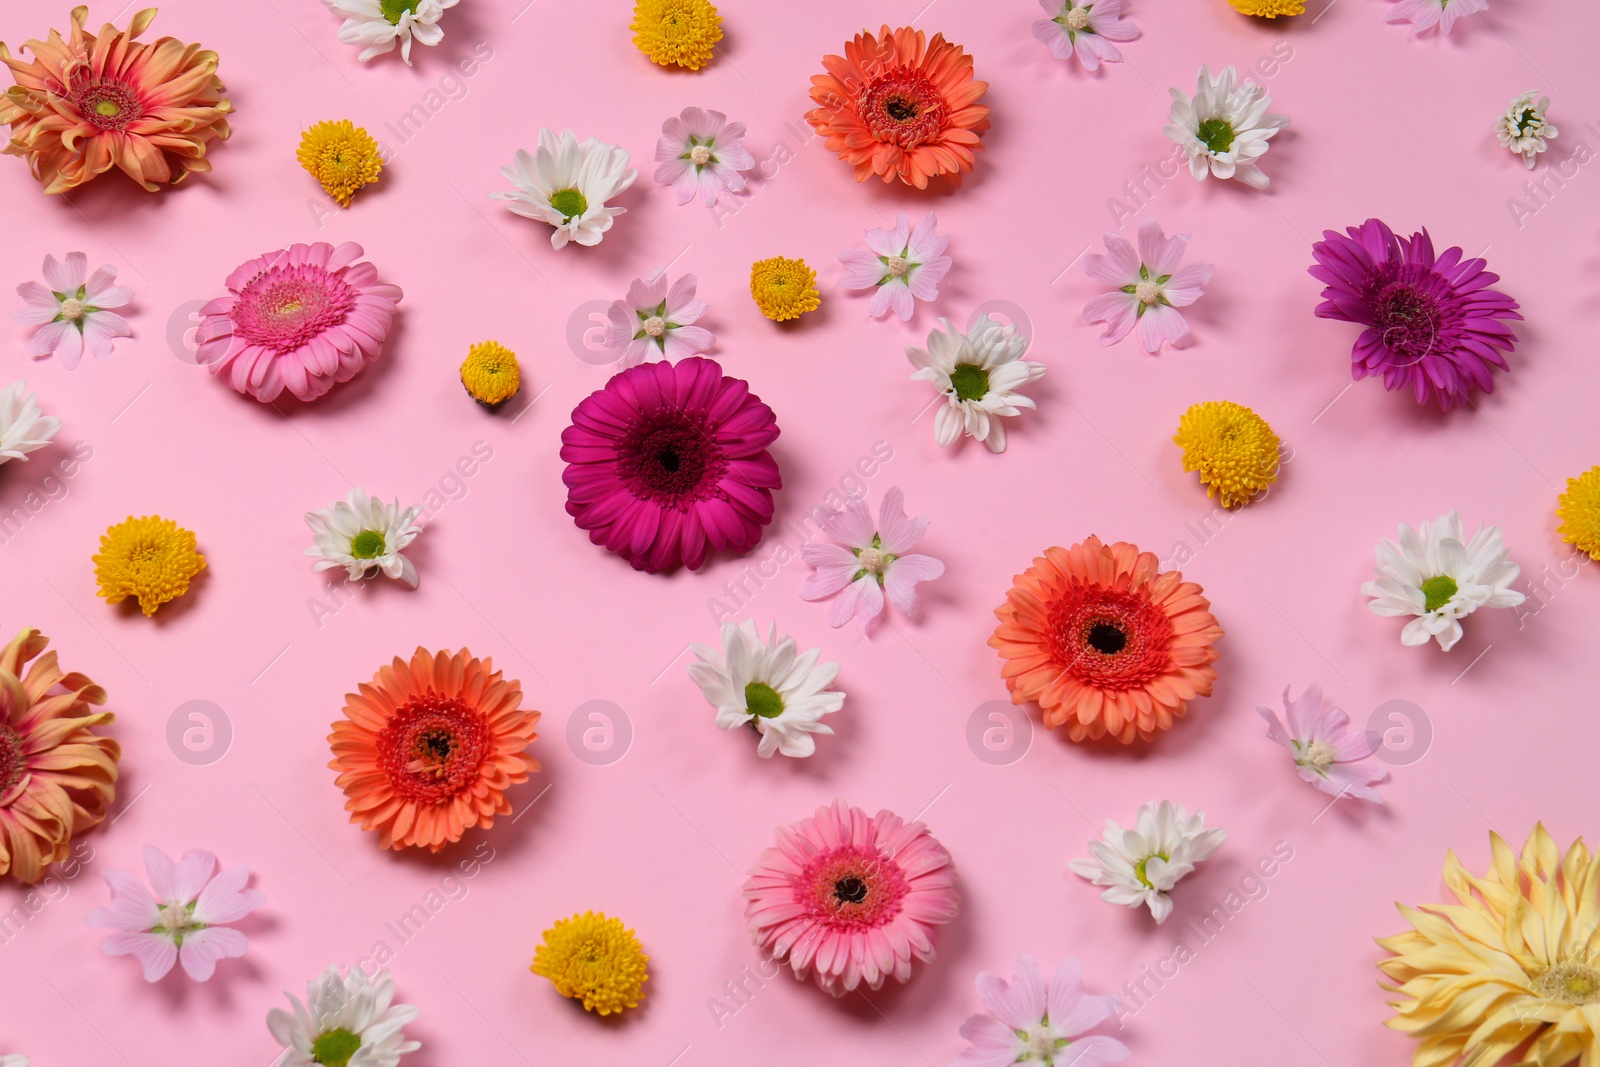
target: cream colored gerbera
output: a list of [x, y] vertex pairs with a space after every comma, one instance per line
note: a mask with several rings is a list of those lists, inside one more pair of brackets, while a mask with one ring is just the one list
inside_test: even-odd
[[1377, 942], [1394, 955], [1378, 964], [1395, 985], [1384, 985], [1398, 997], [1390, 1003], [1398, 1014], [1386, 1024], [1419, 1040], [1412, 1060], [1414, 1067], [1441, 1067], [1457, 1063], [1494, 1065], [1529, 1041], [1516, 1062], [1551, 1067], [1600, 1059], [1600, 864], [1579, 839], [1563, 856], [1540, 823], [1518, 855], [1497, 833], [1490, 832], [1493, 867], [1482, 879], [1468, 873], [1453, 853], [1447, 854], [1443, 879], [1458, 903], [1398, 908], [1413, 929]]

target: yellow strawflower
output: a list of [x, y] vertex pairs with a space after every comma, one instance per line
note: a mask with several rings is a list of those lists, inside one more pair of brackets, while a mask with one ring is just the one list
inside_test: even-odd
[[460, 378], [469, 395], [486, 407], [493, 409], [503, 404], [517, 393], [520, 387], [520, 368], [515, 353], [495, 341], [489, 340], [472, 345], [460, 369]]
[[1561, 521], [1558, 532], [1564, 542], [1574, 546], [1594, 559], [1600, 560], [1600, 465], [1579, 476], [1569, 479], [1565, 491], [1559, 497], [1557, 516]]
[[133, 596], [146, 616], [153, 615], [161, 605], [186, 593], [191, 580], [206, 566], [205, 558], [197, 551], [195, 534], [170, 520], [156, 516], [130, 517], [124, 522], [111, 526], [102, 537], [99, 553], [93, 556], [100, 595], [112, 605]]
[[300, 163], [342, 207], [347, 207], [355, 193], [365, 185], [375, 182], [383, 166], [377, 143], [366, 131], [346, 120], [317, 122], [304, 133], [296, 156]]
[[647, 957], [633, 932], [617, 919], [589, 911], [559, 921], [543, 934], [543, 942], [537, 947], [531, 971], [550, 980], [561, 995], [582, 1001], [584, 1009], [606, 1015], [636, 1007], [647, 977]]
[[1196, 403], [1182, 417], [1174, 440], [1183, 450], [1183, 469], [1187, 472], [1197, 471], [1209, 497], [1217, 496], [1224, 507], [1231, 508], [1246, 504], [1276, 480], [1279, 464], [1279, 439], [1264, 419], [1245, 406], [1227, 401]]
[[815, 284], [817, 275], [803, 260], [774, 257], [756, 262], [752, 266], [750, 288], [752, 296], [763, 314], [774, 321], [783, 321], [793, 319], [820, 306], [820, 294]]
[[633, 41], [640, 51], [657, 64], [696, 70], [711, 61], [716, 44], [723, 38], [718, 10], [707, 0], [637, 0], [630, 29], [634, 31]]
[[1271, 19], [1280, 16], [1293, 16], [1302, 14], [1305, 9], [1304, 0], [1228, 0], [1234, 9], [1245, 15], [1262, 17]]

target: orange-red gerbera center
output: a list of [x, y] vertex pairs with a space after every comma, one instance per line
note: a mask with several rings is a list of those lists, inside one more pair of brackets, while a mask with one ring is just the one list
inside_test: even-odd
[[26, 770], [26, 753], [20, 736], [8, 726], [0, 724], [0, 805], [12, 799], [10, 795], [13, 789], [24, 777]]
[[867, 126], [878, 139], [909, 149], [937, 139], [945, 127], [947, 114], [942, 97], [929, 79], [917, 70], [901, 67], [892, 69], [867, 84], [862, 99], [862, 115]]
[[813, 920], [834, 929], [854, 927], [872, 929], [886, 924], [898, 914], [909, 886], [899, 867], [875, 849], [844, 845], [822, 852], [809, 862], [796, 882], [796, 902], [807, 910]]
[[94, 80], [77, 87], [71, 92], [70, 101], [86, 121], [101, 131], [118, 132], [125, 130], [133, 123], [145, 115], [144, 103], [132, 88], [121, 82], [113, 80]]
[[1173, 630], [1165, 611], [1147, 598], [1129, 592], [1073, 582], [1048, 606], [1049, 644], [1054, 662], [1084, 683], [1103, 689], [1121, 690], [1143, 686], [1169, 667]]
[[395, 794], [409, 801], [431, 804], [446, 802], [476, 781], [489, 750], [490, 734], [482, 714], [457, 700], [431, 690], [399, 707], [377, 739], [378, 761]]

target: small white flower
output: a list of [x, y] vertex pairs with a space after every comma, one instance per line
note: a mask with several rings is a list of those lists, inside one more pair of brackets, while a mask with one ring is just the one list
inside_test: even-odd
[[722, 630], [722, 651], [698, 644], [691, 647], [699, 662], [688, 665], [689, 675], [717, 711], [717, 726], [727, 731], [751, 724], [760, 736], [758, 755], [765, 759], [776, 753], [792, 757], [808, 757], [815, 752], [814, 734], [832, 734], [832, 729], [821, 722], [822, 716], [841, 710], [846, 694], [829, 689], [839, 672], [838, 663], [819, 663], [820, 649], [812, 649], [800, 655], [794, 637], [779, 634], [773, 623], [764, 640], [754, 622], [748, 619], [739, 624], [725, 623]]
[[388, 969], [379, 969], [370, 979], [359, 967], [350, 969], [342, 979], [337, 966], [330, 966], [321, 977], [308, 982], [305, 1004], [289, 993], [293, 1014], [280, 1009], [269, 1010], [266, 1023], [274, 1038], [284, 1047], [275, 1067], [314, 1067], [325, 1064], [344, 1064], [348, 1067], [398, 1067], [402, 1055], [420, 1049], [420, 1042], [405, 1040], [402, 1027], [418, 1018], [419, 1010], [413, 1005], [394, 1005], [394, 980]]
[[115, 284], [116, 270], [107, 265], [88, 275], [86, 254], [72, 251], [61, 263], [48, 254], [43, 263], [44, 284], [32, 280], [19, 285], [17, 290], [28, 306], [14, 314], [14, 321], [20, 326], [37, 327], [28, 345], [28, 355], [39, 358], [55, 355], [67, 369], [75, 367], [85, 352], [102, 361], [111, 357], [115, 338], [132, 336], [130, 327], [124, 316], [110, 309], [125, 307], [133, 298], [132, 290]]
[[13, 459], [27, 462], [27, 453], [46, 447], [62, 429], [62, 423], [55, 417], [42, 415], [36, 394], [26, 392], [26, 381], [16, 381], [0, 392], [0, 466]]
[[1539, 98], [1536, 92], [1527, 92], [1516, 98], [1497, 123], [1496, 130], [1500, 144], [1514, 154], [1520, 155], [1530, 170], [1535, 168], [1538, 155], [1548, 150], [1548, 142], [1558, 136], [1559, 130], [1548, 122], [1546, 115], [1550, 104], [1549, 96]]
[[1526, 595], [1510, 587], [1520, 574], [1520, 567], [1509, 558], [1499, 526], [1483, 525], [1468, 542], [1458, 512], [1452, 511], [1431, 523], [1423, 523], [1419, 531], [1401, 523], [1398, 544], [1385, 539], [1376, 547], [1378, 580], [1363, 583], [1362, 593], [1372, 598], [1368, 606], [1373, 613], [1386, 617], [1417, 616], [1402, 629], [1402, 644], [1415, 647], [1435, 638], [1442, 650], [1450, 650], [1464, 634], [1459, 621], [1481, 607], [1514, 607], [1524, 602]]
[[313, 569], [320, 571], [343, 565], [350, 580], [363, 578], [376, 568], [388, 577], [400, 579], [414, 589], [418, 584], [418, 573], [413, 563], [400, 554], [422, 530], [417, 520], [421, 513], [421, 507], [401, 508], [397, 499], [392, 505], [370, 496], [361, 488], [352, 488], [346, 500], [306, 514], [305, 521], [313, 532], [315, 544], [305, 550], [305, 554], [319, 559]]
[[341, 43], [362, 46], [358, 59], [363, 62], [392, 51], [398, 40], [404, 62], [411, 66], [410, 50], [413, 39], [422, 45], [435, 46], [443, 40], [443, 31], [439, 24], [445, 10], [455, 6], [460, 0], [323, 0], [331, 11], [346, 18], [337, 35]]
[[927, 350], [908, 345], [905, 353], [916, 368], [910, 378], [932, 382], [946, 399], [935, 419], [936, 441], [942, 448], [950, 445], [963, 433], [985, 443], [992, 452], [999, 453], [1006, 449], [1006, 437], [1001, 418], [1017, 416], [1022, 408], [1036, 409], [1035, 401], [1015, 390], [1044, 376], [1045, 364], [1021, 360], [1029, 341], [1011, 325], [1003, 325], [983, 314], [965, 335], [943, 318], [943, 330], [930, 331]]
[[1164, 922], [1174, 907], [1167, 893], [1199, 863], [1214, 854], [1225, 840], [1226, 832], [1219, 828], [1206, 828], [1202, 810], [1190, 817], [1182, 806], [1164, 800], [1157, 806], [1147, 803], [1139, 808], [1134, 829], [1124, 829], [1109, 819], [1101, 839], [1088, 842], [1091, 858], [1070, 861], [1071, 871], [1106, 889], [1100, 896], [1108, 902], [1135, 908], [1145, 904], [1158, 924]]
[[657, 270], [648, 277], [632, 281], [625, 298], [613, 302], [608, 311], [608, 323], [604, 344], [609, 349], [620, 350], [617, 367], [623, 369], [648, 361], [677, 359], [697, 354], [710, 348], [716, 338], [709, 330], [695, 324], [708, 308], [706, 303], [695, 298], [697, 280], [694, 274], [685, 275], [670, 284], [663, 271]]
[[1185, 149], [1193, 178], [1204, 181], [1208, 174], [1221, 179], [1235, 178], [1260, 191], [1270, 185], [1268, 177], [1259, 169], [1257, 161], [1268, 151], [1270, 138], [1290, 123], [1288, 117], [1266, 113], [1271, 101], [1262, 85], [1247, 79], [1240, 85], [1236, 69], [1230, 65], [1217, 77], [1207, 67], [1202, 65], [1197, 77], [1197, 90], [1193, 99], [1177, 87], [1171, 89], [1170, 123], [1164, 129], [1168, 137]]
[[582, 246], [596, 246], [625, 208], [607, 206], [608, 201], [632, 185], [638, 172], [627, 167], [631, 157], [624, 149], [591, 137], [580, 143], [570, 129], [558, 135], [550, 128], [540, 128], [537, 152], [517, 151], [514, 164], [502, 168], [500, 173], [517, 187], [514, 191], [490, 193], [491, 198], [510, 201], [509, 209], [516, 214], [553, 225], [552, 247], [559, 250], [571, 240]]

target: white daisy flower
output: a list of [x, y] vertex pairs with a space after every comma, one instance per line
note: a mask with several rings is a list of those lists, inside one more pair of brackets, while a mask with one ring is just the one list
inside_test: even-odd
[[1251, 79], [1240, 84], [1236, 69], [1230, 66], [1215, 78], [1207, 66], [1202, 66], [1197, 77], [1197, 90], [1193, 99], [1176, 87], [1170, 90], [1173, 101], [1165, 134], [1185, 149], [1193, 178], [1203, 181], [1209, 174], [1221, 179], [1235, 178], [1260, 191], [1271, 184], [1256, 162], [1268, 151], [1270, 138], [1290, 123], [1287, 117], [1266, 113], [1271, 100], [1262, 86]]
[[1362, 593], [1372, 598], [1368, 606], [1373, 613], [1387, 617], [1415, 616], [1401, 631], [1402, 644], [1417, 647], [1434, 638], [1442, 650], [1450, 650], [1464, 634], [1459, 621], [1481, 607], [1512, 607], [1522, 604], [1527, 597], [1510, 586], [1520, 576], [1520, 567], [1508, 557], [1500, 527], [1483, 525], [1468, 542], [1458, 512], [1452, 511], [1432, 523], [1423, 523], [1419, 531], [1401, 523], [1398, 544], [1385, 539], [1376, 548], [1378, 580], [1363, 583]]
[[398, 1067], [402, 1055], [420, 1049], [420, 1042], [404, 1040], [403, 1026], [415, 1020], [420, 1012], [414, 1005], [394, 1005], [394, 980], [388, 969], [379, 969], [370, 979], [358, 966], [341, 978], [337, 966], [330, 966], [321, 977], [308, 982], [305, 1004], [289, 993], [293, 1014], [280, 1009], [269, 1010], [266, 1023], [274, 1038], [284, 1046], [275, 1067], [312, 1067], [337, 1063], [349, 1067]]
[[583, 246], [597, 245], [612, 225], [614, 217], [626, 212], [626, 208], [606, 206], [609, 200], [632, 185], [638, 172], [628, 168], [630, 157], [624, 149], [591, 137], [580, 143], [569, 129], [558, 136], [550, 128], [541, 128], [537, 152], [517, 151], [514, 165], [501, 168], [501, 173], [517, 187], [514, 191], [491, 193], [491, 198], [508, 200], [511, 212], [555, 226], [551, 241], [555, 250], [564, 247], [569, 240]]
[[443, 31], [439, 24], [445, 10], [455, 6], [460, 0], [323, 0], [330, 10], [346, 18], [337, 35], [341, 43], [362, 46], [358, 59], [363, 62], [391, 52], [398, 41], [404, 63], [411, 65], [410, 51], [413, 39], [422, 45], [435, 46], [443, 40]]
[[1147, 803], [1139, 808], [1134, 829], [1124, 829], [1109, 819], [1101, 839], [1087, 843], [1092, 858], [1070, 861], [1071, 871], [1106, 889], [1100, 896], [1109, 902], [1135, 908], [1146, 905], [1158, 924], [1166, 921], [1173, 907], [1168, 892], [1200, 863], [1215, 853], [1225, 840], [1226, 832], [1219, 828], [1206, 828], [1204, 812], [1198, 811], [1190, 817], [1182, 806], [1163, 800], [1158, 806]]
[[313, 532], [315, 544], [305, 550], [305, 554], [319, 559], [314, 568], [317, 572], [343, 565], [350, 580], [365, 578], [376, 568], [389, 578], [399, 578], [412, 588], [418, 586], [418, 573], [413, 563], [401, 554], [422, 529], [417, 520], [421, 513], [421, 507], [401, 508], [397, 499], [392, 505], [370, 496], [361, 488], [352, 488], [346, 499], [305, 515], [305, 521]]
[[0, 392], [0, 466], [15, 458], [27, 462], [27, 453], [46, 447], [63, 427], [58, 418], [42, 415], [36, 394], [26, 392], [26, 381], [16, 381]]
[[1530, 170], [1535, 168], [1538, 155], [1548, 150], [1548, 142], [1558, 136], [1559, 130], [1548, 122], [1546, 115], [1550, 104], [1549, 96], [1539, 98], [1536, 92], [1527, 92], [1516, 98], [1497, 123], [1496, 130], [1500, 144], [1514, 154], [1520, 155]]
[[1020, 409], [1037, 407], [1032, 399], [1015, 391], [1021, 386], [1041, 379], [1047, 368], [1041, 363], [1021, 360], [1029, 341], [1011, 325], [1003, 325], [983, 314], [965, 335], [944, 318], [940, 320], [944, 328], [929, 333], [927, 351], [910, 345], [905, 352], [916, 369], [910, 378], [932, 382], [946, 399], [935, 419], [936, 441], [942, 447], [948, 447], [963, 433], [985, 443], [992, 452], [999, 453], [1006, 449], [1006, 437], [1001, 418], [1020, 415]]
[[722, 628], [722, 651], [695, 643], [691, 649], [700, 662], [689, 664], [689, 675], [716, 709], [719, 729], [734, 730], [749, 724], [761, 735], [757, 754], [766, 759], [777, 753], [792, 757], [808, 757], [815, 752], [814, 734], [832, 734], [832, 729], [821, 722], [822, 716], [841, 710], [846, 694], [829, 689], [839, 672], [838, 663], [819, 663], [820, 649], [812, 649], [800, 655], [794, 637], [779, 634], [774, 623], [763, 640], [754, 622], [748, 619], [738, 624], [728, 622]]
[[89, 275], [86, 254], [72, 251], [61, 263], [48, 254], [43, 263], [44, 284], [32, 280], [19, 285], [17, 290], [28, 306], [13, 316], [19, 326], [36, 327], [28, 348], [28, 355], [40, 358], [55, 355], [67, 369], [75, 367], [85, 352], [102, 361], [110, 358], [115, 338], [132, 336], [126, 318], [112, 309], [124, 307], [133, 299], [132, 290], [116, 284], [116, 270], [106, 265]]

